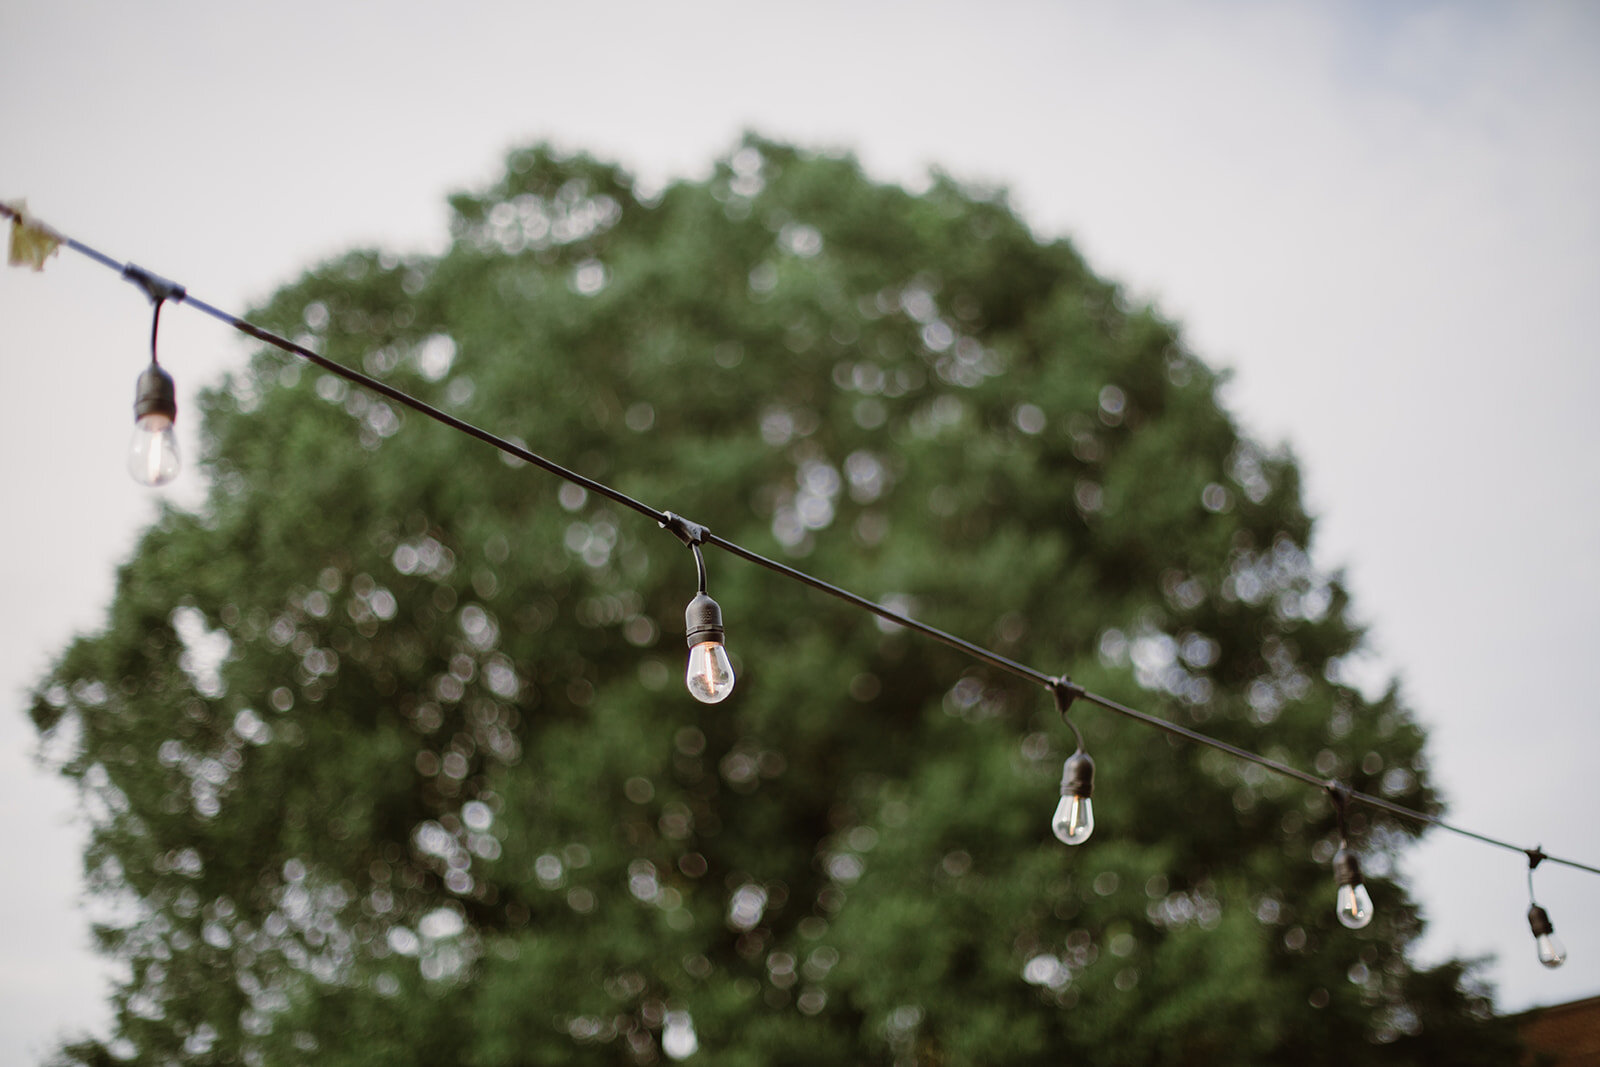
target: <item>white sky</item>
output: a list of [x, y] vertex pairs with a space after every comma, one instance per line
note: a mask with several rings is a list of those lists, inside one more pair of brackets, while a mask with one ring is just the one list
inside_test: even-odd
[[[492, 179], [505, 147], [544, 138], [618, 160], [649, 176], [698, 175], [747, 128], [810, 145], [853, 147], [877, 176], [913, 182], [932, 163], [965, 178], [1005, 184], [1040, 234], [1071, 236], [1094, 265], [1180, 320], [1195, 351], [1234, 372], [1232, 409], [1252, 432], [1299, 454], [1319, 526], [1318, 562], [1346, 569], [1374, 643], [1370, 679], [1396, 674], [1431, 734], [1431, 764], [1460, 824], [1591, 862], [1600, 860], [1593, 677], [1600, 632], [1600, 377], [1600, 8], [1578, 3], [1124, 4], [815, 2], [776, 13], [748, 3], [491, 4], [91, 3], [9, 0], [0, 33], [0, 190], [84, 241], [180, 280], [210, 302], [241, 311], [313, 261], [361, 243], [408, 250], [443, 247], [446, 192]], [[133, 380], [143, 364], [149, 314], [141, 294], [70, 252], [39, 275], [0, 271], [0, 393], [14, 399], [0, 434], [14, 500], [0, 543], [4, 657], [0, 662], [0, 844], [12, 859], [0, 889], [0, 1062], [37, 1061], [61, 1033], [106, 1027], [106, 965], [90, 954], [78, 859], [82, 833], [68, 789], [36, 766], [22, 695], [75, 631], [100, 625], [114, 570], [155, 505], [123, 472]], [[1500, 954], [1490, 972], [1506, 1010], [1600, 994], [1600, 880], [1546, 864], [1536, 886], [1572, 956], [1560, 972], [1534, 961], [1521, 857], [1435, 834], [1405, 864], [1432, 926], [1420, 956]], [[181, 309], [163, 316], [163, 357], [186, 395], [240, 361], [244, 347], [224, 327]], [[197, 499], [193, 476], [169, 498]]]

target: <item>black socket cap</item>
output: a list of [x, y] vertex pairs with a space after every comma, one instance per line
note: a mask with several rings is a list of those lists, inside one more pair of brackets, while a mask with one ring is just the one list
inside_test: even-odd
[[175, 419], [176, 413], [175, 384], [171, 376], [153, 360], [136, 381], [136, 397], [134, 406], [135, 422], [149, 415], [162, 415], [170, 419]]
[[1332, 862], [1337, 884], [1342, 886], [1362, 884], [1363, 878], [1357, 854], [1347, 848], [1341, 848], [1334, 857]]
[[1094, 762], [1088, 754], [1080, 751], [1069, 757], [1064, 764], [1061, 786], [1061, 796], [1092, 797], [1094, 776]]
[[725, 638], [721, 611], [718, 603], [704, 593], [699, 593], [688, 605], [685, 612], [687, 644], [692, 648], [697, 645], [708, 641], [723, 643]]

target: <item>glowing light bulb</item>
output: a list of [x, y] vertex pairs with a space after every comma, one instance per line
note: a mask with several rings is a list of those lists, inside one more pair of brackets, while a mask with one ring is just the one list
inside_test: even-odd
[[1064, 843], [1071, 845], [1081, 844], [1091, 836], [1094, 826], [1092, 800], [1086, 797], [1062, 796], [1052, 820], [1052, 828], [1056, 837]]
[[715, 704], [726, 698], [734, 688], [735, 676], [725, 648], [720, 607], [707, 595], [700, 593], [690, 602], [685, 611], [687, 639], [690, 650], [685, 679], [689, 693], [702, 702]]
[[1370, 895], [1363, 883], [1359, 862], [1355, 853], [1342, 847], [1335, 856], [1333, 861], [1338, 887], [1336, 899], [1336, 914], [1341, 924], [1350, 929], [1360, 929], [1366, 927], [1372, 920], [1374, 909]]
[[1094, 820], [1092, 800], [1094, 766], [1092, 758], [1081, 751], [1067, 759], [1064, 765], [1060, 800], [1052, 820], [1052, 829], [1056, 837], [1065, 844], [1076, 845], [1087, 841], [1094, 829]]
[[707, 703], [716, 703], [726, 698], [732, 691], [735, 679], [731, 664], [723, 644], [719, 642], [705, 641], [694, 646], [690, 652], [686, 674], [686, 683], [691, 694], [701, 701]]
[[128, 468], [134, 479], [144, 485], [153, 487], [167, 484], [177, 476], [180, 466], [172, 420], [158, 413], [141, 417], [136, 423], [128, 454]]
[[1336, 913], [1339, 920], [1346, 927], [1352, 929], [1362, 929], [1370, 923], [1374, 911], [1370, 895], [1364, 885], [1359, 883], [1352, 885], [1341, 885], [1338, 889], [1336, 904]]
[[1538, 957], [1541, 963], [1550, 968], [1555, 968], [1560, 966], [1565, 962], [1567, 954], [1564, 946], [1553, 934], [1538, 935], [1536, 942]]
[[135, 427], [128, 454], [128, 468], [132, 476], [141, 484], [154, 487], [166, 484], [176, 478], [180, 465], [173, 425], [176, 414], [175, 389], [172, 377], [153, 361], [136, 382]]
[[661, 1043], [663, 1053], [670, 1059], [681, 1060], [693, 1055], [698, 1049], [698, 1039], [693, 1027], [691, 1015], [686, 1011], [673, 1010], [666, 1013]]
[[1528, 914], [1530, 926], [1535, 936], [1537, 953], [1541, 963], [1547, 967], [1554, 968], [1561, 966], [1567, 958], [1566, 949], [1559, 939], [1555, 937], [1547, 912], [1540, 906], [1536, 904], [1531, 906]]

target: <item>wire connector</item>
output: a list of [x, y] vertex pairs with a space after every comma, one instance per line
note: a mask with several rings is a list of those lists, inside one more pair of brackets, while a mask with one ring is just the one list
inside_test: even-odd
[[186, 296], [186, 288], [182, 285], [162, 277], [144, 268], [130, 262], [124, 265], [121, 272], [123, 278], [140, 287], [154, 304], [159, 304], [164, 301], [182, 302]]
[[665, 519], [659, 522], [659, 526], [675, 535], [687, 546], [692, 547], [705, 544], [711, 536], [710, 528], [686, 519], [672, 512], [663, 512]]
[[1086, 690], [1070, 680], [1068, 676], [1062, 675], [1050, 679], [1049, 686], [1058, 710], [1064, 718], [1073, 702], [1086, 694]]

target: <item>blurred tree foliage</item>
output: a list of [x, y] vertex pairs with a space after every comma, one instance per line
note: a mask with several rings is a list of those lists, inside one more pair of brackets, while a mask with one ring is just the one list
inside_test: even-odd
[[[1404, 956], [1421, 923], [1389, 864], [1414, 828], [1356, 814], [1379, 918], [1359, 934], [1334, 922], [1331, 808], [1320, 794], [1083, 706], [1076, 713], [1099, 765], [1097, 837], [1069, 850], [1047, 828], [1070, 739], [1045, 693], [714, 550], [707, 562], [741, 680], [726, 704], [702, 707], [683, 691], [682, 608], [695, 590], [691, 554], [642, 519], [269, 349], [204, 401], [207, 502], [198, 514], [166, 511], [122, 571], [105, 633], [77, 641], [38, 689], [32, 712], [93, 813], [87, 876], [110, 906], [100, 942], [128, 966], [111, 1039], [64, 1048], [66, 1062], [404, 1064], [648, 1063], [689, 1050], [713, 1063], [1505, 1064], [1512, 1039], [1461, 964], [1419, 973]], [[726, 536], [1097, 690], [1409, 804], [1432, 808], [1419, 730], [1393, 694], [1372, 703], [1340, 679], [1339, 662], [1360, 645], [1339, 580], [1313, 570], [1294, 462], [1243, 438], [1217, 401], [1218, 376], [1187, 351], [1172, 327], [1093, 274], [1065, 241], [1039, 241], [998, 196], [937, 176], [920, 195], [867, 180], [855, 162], [749, 138], [706, 179], [648, 192], [615, 166], [537, 148], [514, 153], [495, 187], [453, 198], [453, 246], [436, 260], [358, 251], [314, 270], [255, 313], [261, 323]]]

